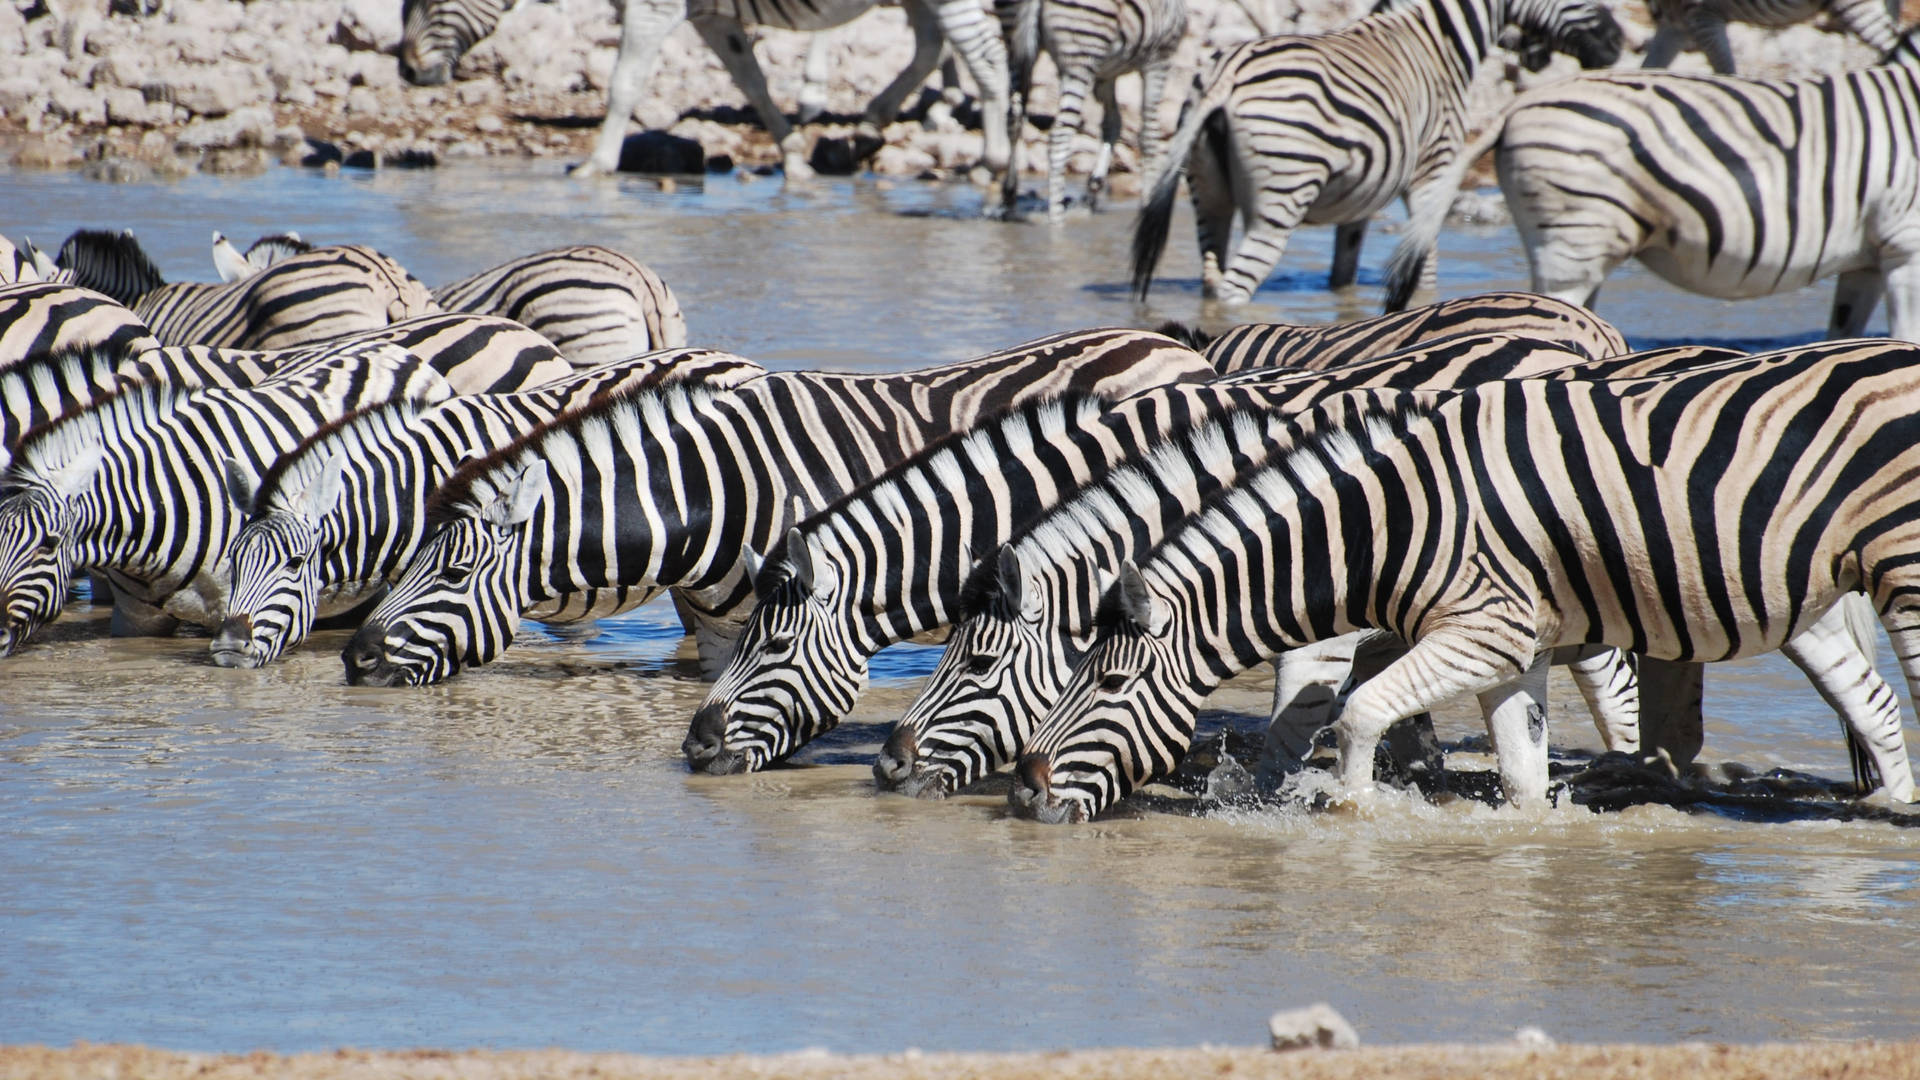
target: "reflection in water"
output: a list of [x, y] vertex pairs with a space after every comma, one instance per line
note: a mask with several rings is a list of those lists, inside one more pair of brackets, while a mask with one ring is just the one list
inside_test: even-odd
[[[1012, 819], [993, 794], [930, 803], [873, 793], [866, 764], [935, 652], [903, 645], [875, 657], [873, 688], [850, 719], [791, 768], [727, 779], [687, 776], [676, 749], [702, 693], [670, 608], [657, 603], [586, 636], [530, 630], [500, 662], [433, 688], [344, 688], [336, 632], [259, 671], [211, 668], [202, 638], [110, 641], [102, 614], [80, 605], [0, 675], [0, 1041], [134, 1040], [187, 1049], [545, 1045], [683, 1053], [827, 1046], [842, 1050], [1255, 1042], [1270, 1009], [1328, 999], [1375, 1041], [1501, 1037], [1528, 1023], [1570, 1040], [1919, 1035], [1914, 834], [1869, 822], [1754, 825], [1648, 806], [1599, 817], [1571, 808], [1525, 817], [1464, 802], [1439, 807], [1389, 797], [1365, 815], [1235, 811], [1202, 817], [1142, 813], [1065, 829]], [[54, 239], [76, 225], [132, 225], [172, 278], [207, 278], [206, 235], [296, 228], [313, 239], [373, 242], [434, 283], [546, 245], [592, 239], [630, 249], [663, 273], [683, 301], [695, 339], [775, 365], [898, 366], [967, 356], [1058, 329], [1199, 315], [1191, 251], [1175, 251], [1150, 307], [1135, 307], [1121, 288], [1129, 214], [1111, 213], [1058, 230], [973, 221], [971, 188], [828, 183], [807, 194], [725, 180], [670, 198], [636, 182], [559, 186], [550, 174], [446, 169], [332, 178], [294, 172], [107, 191], [64, 175], [9, 175], [0, 233]], [[1788, 665], [1764, 658], [1711, 679], [1709, 755], [1839, 776], [1846, 765], [1832, 719]], [[1610, 280], [1604, 312], [1641, 337], [1787, 335], [1824, 323], [1826, 289], [1740, 306], [1686, 298], [1630, 270]], [[1372, 313], [1378, 290], [1321, 291], [1330, 229], [1298, 234], [1285, 270], [1240, 317], [1307, 322]], [[1449, 233], [1448, 292], [1519, 285], [1524, 261], [1504, 229]], [[1213, 699], [1238, 724], [1264, 708], [1269, 675], [1249, 673]], [[1593, 727], [1560, 686], [1553, 720], [1556, 743], [1592, 748]], [[1449, 740], [1479, 726], [1463, 709], [1439, 718]], [[101, 219], [107, 206], [141, 208], [134, 220]]]

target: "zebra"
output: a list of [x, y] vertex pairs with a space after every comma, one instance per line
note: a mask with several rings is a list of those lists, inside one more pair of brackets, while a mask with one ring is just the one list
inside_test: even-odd
[[160, 344], [146, 325], [125, 306], [96, 291], [64, 283], [33, 281], [0, 286], [0, 368], [59, 351], [92, 346], [122, 356], [157, 348]]
[[673, 350], [582, 370], [572, 377], [513, 394], [456, 397], [432, 407], [407, 398], [378, 404], [337, 419], [277, 460], [259, 481], [230, 489], [248, 519], [229, 549], [231, 568], [224, 620], [209, 647], [216, 666], [261, 667], [306, 637], [317, 619], [340, 615], [378, 597], [410, 561], [426, 533], [426, 497], [464, 461], [508, 443], [563, 412], [585, 406], [598, 394], [676, 383], [731, 387], [764, 373], [761, 367], [731, 355], [703, 350]]
[[608, 395], [453, 473], [429, 502], [430, 538], [343, 653], [349, 683], [422, 684], [492, 660], [507, 645], [522, 612], [537, 605], [559, 605], [547, 618], [580, 619], [565, 599], [581, 593], [602, 596], [593, 618], [635, 605], [662, 588], [672, 588], [693, 628], [704, 671], [715, 671], [725, 659], [751, 586], [746, 574], [747, 553], [768, 549], [787, 526], [940, 436], [1018, 402], [1076, 391], [1114, 400], [1156, 385], [1211, 377], [1205, 358], [1159, 335], [1121, 328], [1064, 333], [958, 364], [886, 375], [774, 372], [727, 391], [674, 387], [633, 395]]
[[[1591, 307], [1607, 274], [1631, 256], [1673, 285], [1720, 299], [1745, 299], [1795, 289], [1837, 274], [1829, 336], [1857, 337], [1885, 292], [1893, 337], [1920, 341], [1920, 53], [1914, 29], [1904, 34], [1886, 66], [1812, 79], [1754, 80], [1645, 71], [1588, 75], [1522, 94], [1459, 161], [1493, 146], [1501, 186], [1525, 247], [1534, 291]], [[1436, 197], [1417, 211], [1388, 265], [1388, 307], [1405, 300], [1463, 170], [1457, 161]]]
[[5, 626], [0, 628], [0, 655], [11, 654], [61, 611], [75, 569], [104, 569], [115, 590], [112, 629], [116, 635], [168, 633], [178, 621], [217, 626], [225, 593], [223, 550], [240, 524], [223, 489], [222, 461], [234, 457], [257, 471], [326, 421], [369, 401], [400, 395], [442, 398], [450, 393], [443, 378], [412, 355], [387, 343], [373, 343], [338, 350], [328, 362], [308, 363], [250, 390], [194, 389], [155, 383], [129, 384], [24, 435], [0, 484], [0, 596], [5, 598]]
[[1084, 126], [1084, 104], [1090, 92], [1099, 101], [1102, 112], [1101, 148], [1088, 182], [1088, 203], [1091, 207], [1104, 187], [1121, 127], [1121, 113], [1114, 92], [1114, 79], [1127, 72], [1140, 71], [1143, 84], [1140, 148], [1141, 172], [1152, 175], [1162, 152], [1159, 111], [1176, 50], [1188, 27], [1185, 0], [1015, 0], [1002, 22], [1007, 23], [1014, 106], [1011, 124], [1014, 158], [1004, 175], [1001, 205], [1009, 215], [1016, 205], [1019, 178], [1018, 145], [1030, 103], [1033, 69], [1042, 46], [1053, 59], [1059, 79], [1059, 102], [1049, 135], [1046, 216], [1051, 225], [1065, 220], [1067, 163], [1073, 138]]
[[[876, 5], [871, 0], [616, 0], [623, 32], [609, 83], [608, 108], [589, 158], [572, 171], [576, 177], [616, 172], [627, 122], [644, 95], [665, 38], [683, 21], [691, 21], [747, 98], [781, 153], [789, 179], [811, 176], [803, 140], [772, 101], [745, 28], [749, 24], [797, 30], [823, 30], [846, 23]], [[957, 51], [980, 90], [985, 167], [994, 172], [1007, 168], [1010, 156], [1008, 130], [1009, 85], [1006, 48], [996, 25], [977, 0], [902, 0], [916, 48], [908, 67], [866, 108], [861, 131], [876, 135], [894, 120], [907, 96], [919, 87], [939, 63], [943, 37]], [[403, 0], [403, 37], [399, 53], [401, 75], [416, 86], [446, 83], [458, 58], [495, 28], [508, 6], [507, 0]]]
[[687, 339], [685, 320], [674, 293], [655, 273], [628, 256], [599, 245], [575, 245], [525, 256], [433, 290], [434, 300], [445, 310], [490, 314], [512, 319], [543, 335], [577, 365], [587, 366], [628, 357], [651, 350], [683, 347]]
[[0, 236], [0, 286], [26, 282], [36, 282], [40, 280], [38, 271], [29, 253], [21, 251], [4, 236]]
[[311, 251], [313, 247], [292, 231], [260, 237], [243, 253], [218, 229], [212, 232], [212, 254], [214, 266], [221, 281], [228, 283], [248, 277], [285, 258]]
[[[1202, 296], [1231, 304], [1247, 302], [1279, 260], [1291, 230], [1302, 222], [1339, 224], [1330, 287], [1352, 285], [1367, 220], [1394, 198], [1405, 198], [1411, 213], [1423, 209], [1464, 143], [1468, 87], [1508, 22], [1572, 53], [1587, 67], [1611, 65], [1620, 53], [1620, 28], [1608, 11], [1592, 0], [1426, 0], [1370, 15], [1342, 30], [1319, 36], [1285, 35], [1249, 41], [1218, 56], [1190, 94], [1164, 168], [1143, 203], [1133, 239], [1132, 286], [1143, 299], [1166, 241], [1183, 160], [1192, 193], [1202, 258]], [[1246, 226], [1237, 248], [1228, 251], [1236, 211]]]
[[1884, 0], [1649, 0], [1656, 31], [1646, 46], [1642, 68], [1657, 69], [1668, 67], [1681, 50], [1689, 47], [1704, 53], [1715, 74], [1735, 75], [1736, 67], [1725, 29], [1729, 22], [1739, 22], [1772, 28], [1790, 26], [1826, 13], [1883, 56], [1893, 49], [1900, 35], [1895, 20], [1899, 7]]
[[1512, 380], [1445, 393], [1356, 389], [1297, 418], [1292, 451], [1219, 494], [1137, 563], [1125, 560], [1101, 601], [1096, 638], [1017, 763], [1011, 802], [1046, 821], [1084, 820], [1171, 766], [1190, 742], [1194, 715], [1207, 691], [1234, 672], [1289, 646], [1366, 628], [1388, 630], [1412, 644], [1409, 652], [1351, 694], [1337, 724], [1340, 786], [1356, 797], [1368, 789], [1375, 742], [1388, 722], [1464, 692], [1481, 695], [1508, 799], [1531, 804], [1547, 791], [1543, 655], [1561, 644], [1603, 644], [1692, 662], [1730, 659], [1785, 648], [1845, 716], [1873, 718], [1853, 729], [1871, 750], [1893, 799], [1914, 799], [1896, 697], [1855, 648], [1834, 607], [1849, 592], [1867, 592], [1893, 641], [1910, 686], [1920, 690], [1920, 648], [1911, 580], [1920, 514], [1905, 478], [1920, 461], [1920, 346], [1846, 340], [1653, 379], [1592, 381]]
[[[1616, 328], [1581, 306], [1530, 293], [1504, 290], [1453, 299], [1394, 314], [1327, 325], [1244, 324], [1207, 340], [1189, 339], [1224, 374], [1267, 365], [1323, 372], [1447, 337], [1495, 333], [1518, 333], [1562, 346], [1597, 360], [1627, 353], [1626, 341]], [[1178, 339], [1192, 330], [1161, 328]]]
[[462, 313], [440, 313], [415, 317], [345, 336], [328, 343], [295, 351], [324, 354], [335, 347], [358, 342], [386, 342], [407, 350], [443, 375], [456, 394], [513, 392], [574, 375], [575, 368], [545, 337], [508, 318]]
[[952, 622], [973, 560], [1007, 541], [1012, 532], [1120, 465], [1233, 409], [1288, 412], [1345, 387], [1373, 385], [1452, 386], [1465, 381], [1545, 372], [1585, 362], [1585, 356], [1514, 334], [1448, 341], [1322, 375], [1262, 367], [1198, 387], [1165, 387], [1107, 407], [1098, 402], [1020, 407], [977, 429], [935, 444], [795, 527], [755, 577], [758, 600], [731, 659], [694, 716], [682, 749], [693, 769], [714, 773], [752, 771], [779, 760], [839, 723], [866, 685], [868, 658], [886, 646]]
[[81, 230], [64, 242], [56, 263], [73, 273], [73, 283], [92, 288], [130, 307], [163, 343], [278, 349], [320, 342], [439, 310], [427, 288], [391, 259], [370, 248], [354, 245], [320, 248], [279, 261], [255, 275], [227, 284], [167, 283], [130, 233]]

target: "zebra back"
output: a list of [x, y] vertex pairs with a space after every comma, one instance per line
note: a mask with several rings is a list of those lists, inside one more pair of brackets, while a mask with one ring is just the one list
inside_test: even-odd
[[324, 355], [339, 343], [387, 341], [407, 350], [441, 373], [457, 393], [509, 393], [570, 376], [575, 369], [546, 338], [509, 319], [461, 313], [441, 313], [421, 316], [345, 336], [337, 342], [323, 343], [299, 350], [299, 355]]
[[252, 276], [222, 284], [181, 283], [161, 286], [141, 295], [133, 307], [164, 343], [199, 344], [278, 350], [335, 339], [439, 310], [427, 289], [394, 261], [371, 248], [355, 245], [320, 248], [279, 261]]
[[96, 347], [125, 357], [160, 345], [149, 330], [130, 310], [98, 292], [68, 284], [41, 282], [0, 285], [0, 369], [59, 351]]
[[531, 254], [433, 290], [434, 299], [444, 310], [493, 315], [515, 320], [547, 338], [576, 365], [589, 365], [656, 349], [677, 348], [686, 344], [685, 320], [675, 295], [657, 275], [628, 256], [598, 245], [580, 245]]

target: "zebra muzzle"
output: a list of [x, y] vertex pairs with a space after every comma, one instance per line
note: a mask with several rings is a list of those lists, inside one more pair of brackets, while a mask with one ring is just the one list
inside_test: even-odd
[[1052, 793], [1052, 763], [1049, 755], [1036, 753], [1023, 756], [1016, 766], [1014, 783], [1009, 790], [1009, 803], [1016, 814], [1032, 817], [1044, 824], [1056, 824], [1087, 821], [1089, 816], [1085, 804], [1077, 800], [1059, 800]]
[[723, 775], [748, 771], [745, 755], [727, 751], [725, 744], [727, 720], [724, 708], [716, 703], [704, 706], [695, 713], [687, 735], [682, 744], [682, 750], [692, 771]]
[[896, 725], [874, 761], [873, 770], [877, 787], [889, 790], [898, 789], [911, 779], [917, 754], [917, 740], [910, 729]]
[[253, 647], [253, 627], [250, 615], [242, 613], [230, 615], [222, 622], [218, 631], [209, 646], [213, 664], [222, 667], [258, 667], [260, 663], [257, 652]]

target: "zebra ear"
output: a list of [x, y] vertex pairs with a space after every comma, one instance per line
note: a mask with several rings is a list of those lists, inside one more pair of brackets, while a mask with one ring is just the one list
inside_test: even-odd
[[1123, 562], [1119, 572], [1118, 583], [1122, 611], [1130, 622], [1150, 635], [1158, 635], [1166, 628], [1170, 615], [1164, 604], [1151, 594], [1143, 577], [1131, 559]]
[[482, 519], [501, 528], [512, 528], [529, 520], [538, 504], [551, 491], [547, 463], [543, 461], [536, 461], [530, 465], [491, 503], [481, 513]]
[[789, 528], [786, 538], [788, 560], [793, 569], [793, 577], [806, 591], [817, 595], [824, 594], [833, 584], [831, 577], [821, 573], [814, 557], [812, 545], [798, 528]]
[[346, 464], [345, 453], [336, 451], [322, 465], [318, 473], [308, 485], [301, 498], [302, 511], [307, 517], [317, 519], [332, 509], [339, 500], [344, 488], [344, 472]]
[[53, 472], [49, 478], [50, 485], [60, 498], [73, 498], [87, 489], [104, 460], [106, 453], [104, 443], [86, 446], [70, 461]]
[[1031, 587], [1019, 557], [1012, 545], [1002, 545], [998, 555], [996, 569], [997, 584], [1007, 604], [1015, 610], [1024, 614], [1038, 614], [1038, 598], [1035, 590]]
[[[743, 548], [743, 564], [747, 574], [750, 585], [755, 585], [758, 581], [761, 571], [765, 564], [765, 556], [755, 551], [751, 547]], [[758, 591], [756, 587], [756, 596]]]
[[244, 256], [220, 230], [213, 230], [212, 258], [216, 271], [222, 282], [230, 282], [250, 275], [255, 270]]
[[252, 515], [257, 494], [256, 479], [247, 465], [234, 457], [223, 457], [223, 473], [227, 495], [242, 514]]
[[33, 243], [30, 238], [25, 238], [25, 244], [37, 272], [43, 281], [51, 281], [59, 269], [55, 261]]

